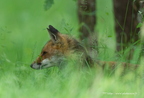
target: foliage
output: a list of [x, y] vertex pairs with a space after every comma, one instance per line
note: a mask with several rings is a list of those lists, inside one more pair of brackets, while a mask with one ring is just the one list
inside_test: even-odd
[[[144, 87], [143, 65], [136, 71], [130, 70], [125, 75], [121, 74], [123, 69], [119, 68], [111, 71], [107, 69], [103, 70], [101, 68], [97, 69], [87, 69], [89, 70], [81, 69], [74, 69], [74, 66], [78, 66], [76, 61], [70, 60], [66, 67], [61, 70], [56, 67], [40, 70], [35, 70], [30, 68], [30, 64], [36, 59], [40, 52], [43, 46], [49, 39], [46, 29], [47, 25], [54, 25], [60, 32], [72, 35], [73, 36], [78, 35], [78, 31], [77, 12], [76, 2], [65, 0], [59, 0], [54, 3], [50, 2], [48, 8], [50, 8], [46, 13], [43, 9], [42, 6], [44, 2], [39, 0], [34, 2], [30, 0], [0, 0], [0, 63], [0, 98], [63, 98], [124, 98], [143, 98]], [[99, 49], [100, 51], [98, 59], [102, 60], [109, 61], [115, 60], [114, 54], [115, 40], [112, 5], [112, 0], [108, 2], [105, 0], [97, 0], [97, 25], [96, 29], [99, 33], [99, 39], [100, 45]], [[136, 47], [135, 56], [131, 62], [136, 64], [139, 54], [139, 47]], [[123, 54], [118, 60], [121, 61], [125, 61]], [[130, 95], [123, 93], [134, 93]], [[140, 65], [144, 64], [143, 60]], [[2, 49], [1, 46], [5, 46]]]
[[44, 9], [47, 10], [51, 8], [54, 3], [54, 0], [45, 0]]

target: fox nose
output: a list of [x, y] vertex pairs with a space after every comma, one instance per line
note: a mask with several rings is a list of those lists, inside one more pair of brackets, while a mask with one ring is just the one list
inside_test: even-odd
[[40, 67], [42, 63], [33, 63], [29, 66], [34, 69], [38, 69]]
[[41, 65], [41, 63], [36, 63], [39, 65]]

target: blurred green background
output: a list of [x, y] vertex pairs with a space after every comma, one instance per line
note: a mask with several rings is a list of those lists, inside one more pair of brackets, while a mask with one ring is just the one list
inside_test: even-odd
[[[11, 1], [7, 1], [1, 0], [0, 3], [0, 34], [3, 36], [0, 36], [0, 48], [1, 54], [5, 53], [8, 57], [8, 58], [15, 62], [22, 60], [27, 63], [31, 63], [34, 58], [36, 58], [44, 44], [46, 43], [49, 38], [46, 29], [48, 25], [52, 25], [58, 29], [61, 33], [65, 33], [73, 36], [78, 38], [78, 33], [79, 35], [78, 29], [77, 8], [77, 2], [72, 0], [68, 1], [64, 0], [55, 1], [51, 8], [45, 12], [44, 7], [44, 0], [40, 1], [33, 1], [23, 0], [19, 1], [17, 0]], [[101, 39], [100, 43], [101, 42], [108, 44], [107, 47], [111, 49], [110, 51], [113, 52], [115, 46], [114, 35], [113, 22], [112, 5], [112, 1], [110, 0], [107, 4], [106, 2], [105, 4], [106, 0], [98, 0], [97, 3], [97, 25], [96, 29], [99, 33], [99, 38]]]
[[[69, 70], [63, 70], [63, 72], [59, 72], [59, 69], [55, 68], [56, 67], [37, 71], [30, 68], [30, 64], [36, 59], [45, 43], [49, 40], [49, 37], [46, 29], [48, 25], [52, 25], [58, 29], [61, 33], [68, 34], [78, 39], [78, 28], [79, 28], [77, 16], [77, 2], [74, 0], [55, 0], [54, 3], [50, 9], [46, 11], [44, 9], [44, 0], [39, 0], [35, 1], [29, 0], [0, 0], [0, 98], [142, 98], [143, 87], [143, 83], [142, 74], [143, 69], [138, 70], [138, 72], [129, 72], [126, 76], [121, 77], [121, 68], [116, 71], [116, 73], [110, 72], [110, 74], [105, 74], [105, 70], [104, 72], [100, 70], [94, 71], [93, 70], [87, 71], [81, 71], [77, 72]], [[114, 24], [112, 4], [112, 0], [97, 0], [97, 9], [96, 13], [97, 17], [97, 25], [95, 28], [99, 35], [100, 51], [99, 59], [108, 60], [113, 60], [114, 58], [115, 43]], [[135, 58], [132, 62], [136, 63], [138, 55], [140, 49], [137, 49]], [[135, 93], [130, 95], [118, 95], [115, 93]], [[75, 62], [70, 62], [69, 66], [76, 64]], [[113, 92], [113, 95], [109, 94]]]

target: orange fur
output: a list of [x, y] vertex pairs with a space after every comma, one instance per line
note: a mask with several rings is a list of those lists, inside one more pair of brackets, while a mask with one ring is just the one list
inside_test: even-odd
[[94, 63], [92, 59], [90, 57], [85, 50], [78, 41], [73, 38], [69, 37], [68, 35], [62, 34], [57, 30], [54, 27], [50, 26], [48, 27], [50, 28], [47, 28], [51, 37], [51, 38], [46, 44], [43, 48], [40, 55], [39, 56], [33, 63], [32, 65], [31, 63], [31, 67], [35, 69], [41, 69], [44, 65], [44, 68], [49, 67], [54, 65], [52, 64], [56, 62], [60, 59], [59, 58], [65, 57], [74, 53], [75, 53], [79, 52], [83, 54], [82, 58], [85, 63], [87, 63], [91, 66], [102, 65], [100, 66], [105, 67], [107, 65], [111, 68], [115, 68], [116, 65], [120, 64], [125, 67], [133, 66], [137, 67], [139, 65], [134, 65], [127, 63], [121, 63], [110, 61], [111, 62], [101, 61], [97, 61]]

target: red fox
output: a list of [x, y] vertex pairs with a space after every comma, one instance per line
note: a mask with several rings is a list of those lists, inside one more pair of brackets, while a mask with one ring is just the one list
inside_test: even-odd
[[50, 67], [56, 65], [58, 65], [63, 59], [64, 58], [69, 55], [77, 51], [78, 52], [80, 52], [81, 51], [83, 55], [82, 58], [85, 58], [88, 63], [93, 62], [89, 59], [91, 58], [87, 55], [86, 56], [86, 52], [85, 52], [83, 47], [82, 47], [78, 41], [73, 38], [69, 37], [68, 35], [62, 34], [56, 29], [53, 26], [49, 25], [49, 28], [47, 28], [48, 31], [51, 39], [49, 40], [43, 48], [40, 55], [32, 65], [31, 63], [31, 67], [35, 69], [40, 69]]
[[[59, 65], [60, 62], [65, 58], [70, 55], [74, 53], [80, 53], [82, 56], [81, 57], [84, 62], [83, 66], [84, 65], [88, 64], [91, 68], [94, 65], [98, 65], [105, 66], [105, 64], [109, 64], [108, 65], [113, 68], [117, 64], [116, 62], [112, 62], [98, 61], [94, 62], [91, 58], [87, 53], [83, 46], [80, 43], [80, 42], [73, 38], [68, 36], [69, 35], [62, 34], [56, 29], [52, 26], [50, 24], [48, 29], [47, 27], [47, 29], [48, 31], [51, 39], [46, 43], [41, 52], [41, 53], [37, 59], [31, 64], [31, 68], [36, 69], [40, 69], [47, 68], [52, 66]], [[124, 66], [129, 65], [131, 66], [131, 64], [123, 63], [121, 64]]]

